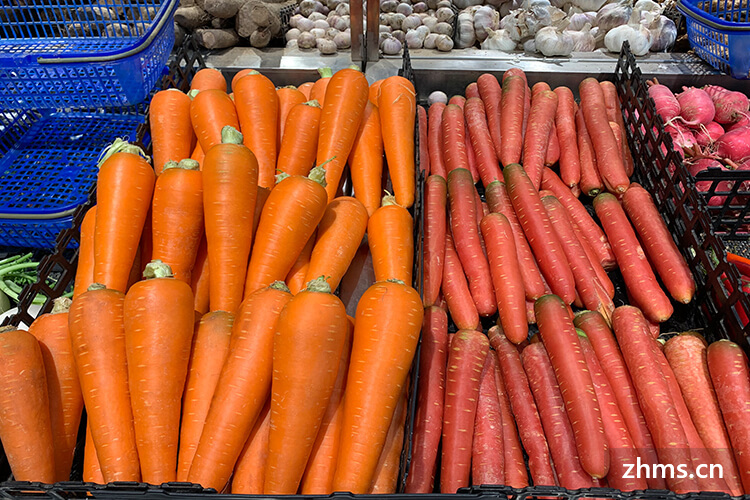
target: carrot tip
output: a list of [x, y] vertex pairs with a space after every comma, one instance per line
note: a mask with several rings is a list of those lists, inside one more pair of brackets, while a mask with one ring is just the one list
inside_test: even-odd
[[54, 304], [53, 308], [51, 312], [53, 314], [64, 313], [68, 312], [72, 304], [72, 300], [70, 298], [62, 296], [54, 300]]

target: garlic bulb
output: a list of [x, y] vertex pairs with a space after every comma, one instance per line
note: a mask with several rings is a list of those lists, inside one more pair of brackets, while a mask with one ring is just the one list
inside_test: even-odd
[[314, 35], [316, 39], [319, 38], [324, 38], [325, 36], [326, 30], [319, 28], [314, 28], [309, 32]]
[[389, 55], [396, 55], [400, 53], [402, 49], [402, 45], [400, 41], [392, 36], [390, 36], [385, 39], [381, 43], [380, 47], [384, 54]]
[[455, 15], [452, 9], [447, 7], [442, 7], [436, 11], [436, 16], [439, 22], [452, 23]]
[[437, 18], [432, 16], [429, 16], [423, 19], [422, 20], [422, 24], [430, 29], [430, 31], [434, 31], [435, 26], [439, 23], [438, 22]]
[[[456, 28], [456, 46], [461, 49], [473, 47], [476, 41], [476, 36], [473, 22], [470, 15], [462, 13], [459, 18]], [[443, 31], [439, 31], [437, 28], [446, 23], [439, 23], [434, 31], [441, 34], [447, 35], [451, 34]]]
[[481, 42], [481, 48], [484, 50], [498, 50], [508, 52], [515, 50], [516, 43], [509, 37], [506, 31], [502, 29], [498, 30], [494, 30], [490, 28], [486, 29], [487, 36], [484, 41]]
[[326, 32], [326, 33], [325, 37], [328, 39], [333, 40], [337, 34], [338, 35], [340, 31], [334, 28], [329, 28]]
[[580, 13], [576, 13], [569, 16], [570, 23], [566, 29], [573, 31], [580, 31], [587, 23], [594, 27], [596, 20], [596, 12], [582, 12]]
[[648, 29], [640, 25], [635, 25], [627, 24], [611, 29], [605, 36], [604, 40], [606, 48], [610, 52], [619, 53], [624, 41], [629, 41], [631, 50], [634, 55], [639, 56], [645, 55], [649, 50], [651, 46], [651, 34]]
[[290, 18], [289, 22], [289, 26], [292, 28], [297, 28], [297, 24], [298, 20], [304, 18], [301, 14], [295, 14]]
[[[640, 22], [651, 32], [652, 44], [650, 48], [651, 52], [665, 52], [676, 42], [677, 30], [675, 24], [671, 19], [663, 15], [657, 15], [653, 12], [643, 12], [645, 19]], [[649, 18], [653, 15], [656, 17], [649, 23]]]
[[405, 44], [405, 32], [401, 30], [396, 30], [391, 33], [391, 35], [403, 44], [404, 42]]
[[396, 7], [396, 12], [404, 15], [407, 16], [411, 15], [413, 13], [413, 9], [411, 5], [406, 3], [401, 3]]
[[575, 43], [569, 32], [561, 31], [551, 26], [542, 28], [538, 31], [535, 37], [535, 42], [537, 50], [546, 56], [568, 56], [572, 53]]
[[591, 33], [591, 26], [587, 23], [581, 31], [566, 31], [572, 38], [574, 42], [573, 52], [593, 52], [596, 48], [596, 41], [594, 37]]
[[338, 51], [336, 45], [334, 41], [326, 38], [319, 38], [316, 44], [319, 51], [324, 55], [329, 55], [334, 54]]
[[400, 30], [403, 22], [406, 18], [407, 17], [402, 14], [398, 13], [394, 13], [390, 16], [389, 21], [389, 23], [391, 27], [395, 30]]
[[390, 33], [392, 32], [392, 28], [390, 26], [384, 25], [380, 25], [379, 28], [379, 32], [382, 33]]
[[585, 12], [593, 11], [594, 12], [598, 12], [607, 1], [608, 0], [572, 0], [572, 3], [577, 6]]
[[431, 32], [429, 28], [425, 26], [418, 26], [414, 31], [418, 32], [423, 39]]
[[300, 37], [301, 32], [299, 29], [295, 28], [290, 28], [285, 35], [285, 38], [287, 42], [291, 40], [295, 40]]
[[502, 18], [510, 14], [510, 13], [513, 8], [513, 2], [511, 1], [507, 1], [503, 3], [502, 3], [499, 8], [499, 13], [501, 17]]
[[350, 13], [350, 8], [348, 3], [342, 3], [337, 6], [335, 10], [336, 14], [340, 16], [349, 15]]
[[398, 6], [398, 2], [395, 0], [385, 0], [380, 2], [380, 8], [381, 12], [387, 12], [385, 13], [395, 12]]
[[334, 36], [333, 40], [339, 50], [347, 49], [351, 47], [351, 37], [350, 33], [342, 32]]
[[[448, 36], [452, 35], [453, 28], [450, 24], [442, 22], [438, 22], [434, 27], [435, 28], [430, 28], [432, 33], [433, 32], [440, 34], [448, 35]], [[472, 25], [472, 33], [473, 31], [473, 22]]]
[[415, 29], [422, 24], [422, 20], [420, 16], [416, 14], [412, 14], [407, 17], [402, 23], [402, 30], [407, 31]]
[[647, 12], [657, 12], [661, 14], [663, 7], [658, 3], [652, 0], [638, 0], [635, 4], [634, 9], [640, 13]]
[[319, 12], [313, 12], [307, 17], [312, 21], [326, 20], [327, 16]]
[[454, 0], [454, 4], [458, 9], [462, 10], [468, 7], [477, 5], [481, 5], [484, 3], [483, 0]]
[[286, 48], [289, 49], [298, 49], [299, 47], [297, 38], [292, 40], [289, 40], [286, 44]]
[[451, 37], [447, 35], [439, 35], [436, 41], [436, 47], [439, 51], [443, 51], [445, 52], [453, 50], [454, 45], [453, 41]]
[[297, 20], [296, 27], [302, 32], [307, 32], [311, 31], [314, 27], [314, 22], [306, 18], [303, 17]]
[[419, 2], [413, 5], [413, 12], [416, 13], [426, 13], [428, 9], [428, 7], [426, 3], [422, 2]]
[[437, 40], [440, 35], [436, 33], [430, 33], [425, 39], [423, 45], [425, 49], [435, 49]]
[[475, 11], [473, 22], [475, 34], [478, 41], [483, 42], [487, 37], [489, 33], [487, 30], [495, 30], [499, 28], [500, 22], [500, 17], [498, 12], [490, 6], [483, 6]]
[[633, 13], [633, 8], [626, 3], [621, 2], [616, 4], [607, 4], [597, 13], [596, 20], [596, 24], [602, 31], [607, 32], [614, 28], [628, 23]]
[[316, 28], [326, 30], [330, 28], [330, 26], [326, 20], [315, 20], [314, 23], [314, 28]]
[[297, 39], [299, 49], [310, 49], [316, 46], [316, 36], [309, 32], [302, 32]]
[[538, 52], [536, 48], [536, 43], [534, 38], [532, 38], [525, 41], [522, 46], [524, 53], [529, 54], [538, 54]]
[[419, 49], [423, 47], [424, 38], [426, 38], [426, 35], [424, 36], [416, 30], [412, 30], [407, 32], [405, 38], [407, 47], [410, 49]]

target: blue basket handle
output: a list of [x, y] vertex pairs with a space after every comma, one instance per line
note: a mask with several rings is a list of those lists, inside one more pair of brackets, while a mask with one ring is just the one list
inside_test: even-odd
[[57, 64], [109, 62], [127, 58], [137, 54], [147, 49], [160, 32], [166, 23], [172, 21], [172, 15], [179, 4], [179, 0], [167, 0], [168, 5], [163, 10], [164, 14], [160, 18], [156, 24], [151, 26], [147, 37], [141, 41], [138, 45], [126, 51], [88, 56], [37, 57], [37, 63], [42, 64]]

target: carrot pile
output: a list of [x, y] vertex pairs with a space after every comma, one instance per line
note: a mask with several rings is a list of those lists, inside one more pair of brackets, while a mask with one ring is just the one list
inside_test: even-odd
[[[51, 483], [69, 479], [79, 424], [85, 407], [87, 426], [84, 463], [84, 481], [194, 482], [215, 490], [252, 494], [329, 494], [338, 489], [361, 493], [395, 493], [405, 426], [407, 386], [422, 324], [422, 300], [412, 286], [414, 223], [409, 209], [415, 198], [414, 125], [417, 105], [413, 84], [400, 77], [387, 78], [371, 88], [361, 71], [349, 67], [305, 86], [279, 88], [257, 71], [245, 71], [234, 78], [229, 96], [223, 74], [211, 69], [199, 71], [188, 94], [172, 89], [156, 93], [150, 110], [154, 165], [139, 148], [117, 140], [101, 157], [96, 204], [84, 218], [74, 298], [35, 320], [28, 332], [13, 330], [0, 332], [0, 436], [16, 479]], [[359, 280], [361, 265], [353, 265], [362, 250], [371, 254], [376, 280], [361, 294], [352, 318], [335, 292], [343, 281]], [[348, 168], [354, 180], [354, 196], [342, 196], [340, 185]], [[386, 159], [394, 195], [384, 191], [382, 183]]]
[[[633, 170], [614, 86], [588, 77], [579, 85], [580, 104], [570, 89], [538, 83], [529, 89], [522, 71], [508, 70], [499, 81], [488, 73], [466, 88], [466, 98], [434, 95], [420, 134], [427, 137], [428, 176], [425, 189], [424, 318], [413, 454], [406, 486], [406, 493], [455, 493], [458, 488], [482, 484], [557, 485], [572, 489], [607, 486], [625, 491], [665, 487], [677, 492], [703, 491], [747, 492], [744, 431], [750, 421], [736, 406], [750, 403], [747, 359], [737, 345], [722, 340], [708, 347], [702, 337], [688, 332], [670, 339], [662, 350], [659, 325], [672, 316], [673, 302], [690, 303], [696, 290], [693, 277], [648, 192], [628, 178]], [[644, 464], [684, 464], [695, 476], [667, 479], [627, 474], [637, 462]], [[614, 307], [615, 289], [607, 271], [617, 270], [623, 275], [630, 306]], [[698, 464], [722, 464], [724, 478], [699, 478]], [[735, 386], [726, 385], [730, 373]]]

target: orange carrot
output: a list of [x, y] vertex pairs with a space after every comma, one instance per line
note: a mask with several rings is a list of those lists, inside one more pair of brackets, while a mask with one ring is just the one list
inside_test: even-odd
[[331, 68], [326, 67], [317, 69], [320, 77], [312, 86], [309, 98], [311, 100], [316, 100], [320, 103], [321, 107], [324, 105], [328, 86], [333, 75]]
[[367, 225], [368, 241], [372, 257], [376, 282], [391, 279], [400, 280], [408, 284], [412, 284], [413, 252], [413, 219], [407, 210], [397, 204], [395, 197], [387, 195], [383, 198], [382, 205], [370, 218]]
[[209, 311], [209, 272], [208, 265], [207, 244], [205, 234], [201, 239], [192, 273], [191, 282], [191, 286], [194, 296], [194, 310], [203, 315]]
[[307, 175], [314, 166], [317, 152], [319, 125], [321, 109], [317, 101], [310, 101], [294, 106], [289, 113], [285, 134], [280, 143], [280, 148], [277, 165], [277, 170], [290, 175]]
[[232, 93], [234, 90], [237, 82], [243, 77], [256, 71], [257, 70], [251, 69], [243, 69], [236, 73], [233, 77], [231, 83], [231, 87]]
[[380, 120], [379, 111], [375, 104], [368, 102], [356, 137], [349, 158], [349, 164], [354, 195], [367, 209], [368, 217], [372, 215], [380, 206], [383, 163], [383, 143]]
[[293, 86], [287, 86], [276, 90], [279, 102], [277, 125], [277, 144], [280, 145], [288, 116], [291, 110], [298, 104], [304, 103], [307, 99], [302, 93]]
[[186, 481], [205, 422], [221, 371], [227, 356], [234, 317], [231, 313], [216, 311], [202, 316], [193, 339], [182, 405], [182, 417], [177, 472], [177, 481]]
[[146, 268], [144, 275], [145, 280], [135, 284], [126, 295], [124, 305], [124, 319], [128, 374], [134, 425], [143, 482], [154, 484], [176, 480], [177, 459], [180, 430], [181, 399], [184, 390], [194, 326], [193, 297], [189, 285], [173, 277], [169, 266], [159, 261], [152, 261]]
[[257, 191], [255, 207], [253, 219], [252, 232], [252, 238], [254, 242], [263, 208], [271, 190], [257, 185]]
[[327, 206], [318, 226], [317, 237], [310, 259], [310, 263], [305, 279], [305, 283], [313, 280], [319, 276], [325, 276], [332, 290], [336, 290], [358, 249], [367, 228], [368, 219], [365, 207], [357, 199], [350, 197], [340, 197], [335, 199]]
[[279, 98], [272, 82], [266, 77], [257, 72], [252, 72], [238, 80], [234, 86], [235, 102], [240, 125], [244, 139], [243, 143], [253, 152], [258, 162], [258, 185], [270, 188], [274, 186], [275, 172], [277, 153], [277, 127], [279, 108]]
[[108, 482], [115, 481], [139, 481], [140, 473], [129, 391], [123, 314], [124, 294], [116, 290], [106, 289], [103, 285], [93, 284], [88, 291], [82, 294], [73, 302], [69, 314], [69, 326], [72, 345], [88, 420], [104, 480]]
[[270, 399], [269, 397], [256, 420], [252, 430], [238, 459], [232, 478], [231, 490], [232, 494], [247, 494], [262, 495], [265, 478], [265, 468], [268, 457], [268, 444], [270, 429]]
[[397, 483], [400, 461], [404, 440], [404, 429], [406, 418], [408, 397], [407, 399], [407, 386], [405, 385], [396, 407], [381, 455], [379, 459], [376, 467], [372, 484], [368, 493], [373, 494], [392, 494], [396, 493]]
[[305, 495], [310, 494], [329, 494], [333, 492], [332, 488], [338, 453], [343, 413], [343, 396], [345, 391], [351, 353], [352, 337], [354, 326], [354, 319], [349, 317], [346, 340], [339, 363], [336, 381], [317, 436], [310, 455], [301, 483], [300, 492]]
[[414, 147], [414, 132], [416, 112], [416, 94], [413, 84], [408, 80], [399, 76], [394, 76], [386, 79], [379, 88], [378, 106], [380, 111], [381, 127], [385, 153], [396, 199], [399, 205], [409, 209], [414, 202], [415, 180]]
[[200, 92], [193, 98], [190, 111], [193, 128], [199, 145], [203, 153], [207, 154], [212, 147], [222, 142], [222, 131], [224, 126], [230, 126], [236, 129], [240, 128], [237, 111], [234, 103], [224, 91], [218, 90], [206, 90]]
[[57, 298], [52, 313], [39, 316], [29, 327], [29, 331], [39, 342], [45, 369], [49, 399], [49, 407], [54, 443], [56, 473], [54, 481], [66, 481], [70, 479], [71, 468], [83, 406], [83, 401], [68, 328], [68, 311], [71, 301], [66, 298]]
[[348, 330], [348, 322], [345, 308], [340, 299], [331, 293], [331, 288], [322, 276], [308, 283], [307, 288], [290, 300], [280, 314], [273, 349], [273, 374], [268, 460], [266, 464], [264, 494], [293, 494], [297, 491], [322, 420], [335, 386], [337, 371], [330, 368], [339, 364], [346, 341]]
[[308, 177], [300, 176], [281, 176], [281, 180], [272, 190], [263, 208], [257, 231], [258, 238], [254, 245], [247, 272], [245, 287], [245, 297], [257, 290], [265, 287], [276, 281], [285, 279], [322, 217], [326, 207], [327, 201], [323, 187], [325, 171], [323, 167], [314, 167]]
[[307, 272], [310, 266], [310, 259], [316, 241], [317, 229], [308, 240], [304, 247], [288, 274], [285, 280], [286, 284], [290, 288], [290, 292], [295, 295], [304, 289], [307, 282], [306, 280]]
[[313, 85], [314, 87], [314, 82], [305, 82], [297, 88], [305, 97], [308, 101], [311, 97], [311, 93]]
[[242, 299], [246, 267], [252, 244], [252, 230], [251, 223], [256, 203], [258, 170], [256, 158], [249, 149], [242, 145], [241, 134], [227, 126], [224, 132], [226, 143], [217, 146], [208, 151], [203, 169], [204, 206], [209, 268], [215, 271], [209, 273], [210, 309], [236, 312]]
[[317, 157], [316, 163], [320, 165], [327, 161], [326, 170], [326, 188], [329, 202], [335, 198], [343, 172], [345, 164], [353, 146], [364, 112], [368, 98], [369, 86], [363, 73], [350, 67], [339, 71], [331, 77], [326, 93], [326, 103], [321, 102], [322, 108], [320, 121]]
[[97, 182], [97, 199], [96, 224], [94, 238], [94, 281], [123, 292], [127, 289], [128, 275], [135, 257], [151, 202], [155, 179], [154, 171], [141, 155], [141, 149], [134, 146], [113, 144], [113, 150], [121, 149], [125, 152], [117, 152], [103, 160], [100, 167]]
[[273, 342], [280, 311], [292, 297], [283, 283], [276, 283], [250, 295], [243, 303], [236, 316], [231, 337], [229, 355], [222, 370], [190, 471], [187, 480], [221, 491], [228, 481], [239, 456], [270, 393], [272, 374]]
[[203, 91], [211, 89], [217, 89], [226, 92], [227, 88], [226, 80], [219, 70], [211, 68], [203, 68], [196, 73], [191, 82], [190, 90], [196, 90]]
[[82, 478], [83, 482], [92, 482], [98, 484], [104, 484], [104, 480], [102, 474], [95, 447], [89, 425], [87, 425], [84, 449], [84, 456]]
[[190, 115], [191, 99], [178, 89], [168, 89], [157, 92], [152, 99], [149, 108], [150, 127], [153, 147], [153, 163], [155, 171], [159, 175], [167, 161], [179, 161], [190, 156], [192, 149], [193, 130]]
[[0, 397], [0, 436], [6, 456], [15, 480], [20, 481], [38, 481], [53, 484], [56, 475], [54, 447], [44, 363], [42, 353], [38, 342], [34, 336], [27, 332], [10, 326], [0, 329]]
[[190, 154], [190, 159], [192, 159], [198, 162], [201, 167], [202, 167], [205, 156], [205, 154], [201, 147], [199, 142], [196, 142], [195, 147], [191, 155]]
[[73, 299], [85, 291], [94, 282], [94, 236], [96, 220], [96, 204], [87, 211], [81, 224], [80, 231], [80, 238], [77, 267], [75, 278], [73, 294]]
[[202, 177], [197, 164], [191, 160], [183, 160], [179, 164], [169, 163], [165, 166], [165, 170], [158, 178], [155, 186], [152, 207], [152, 232], [153, 249], [151, 255], [151, 260], [160, 260], [170, 266], [176, 278], [190, 284], [192, 272], [204, 230], [203, 223], [203, 200]]
[[380, 87], [385, 80], [386, 79], [377, 80], [377, 81], [370, 85], [369, 92], [369, 96], [368, 98], [370, 103], [377, 106], [378, 102], [378, 98], [379, 92]]
[[344, 411], [338, 460], [333, 485], [333, 491], [349, 491], [360, 495], [369, 491], [394, 413], [396, 404], [403, 387], [415, 353], [422, 321], [423, 310], [420, 296], [414, 289], [400, 281], [382, 281], [374, 284], [363, 294], [358, 303], [350, 364], [344, 401]]

